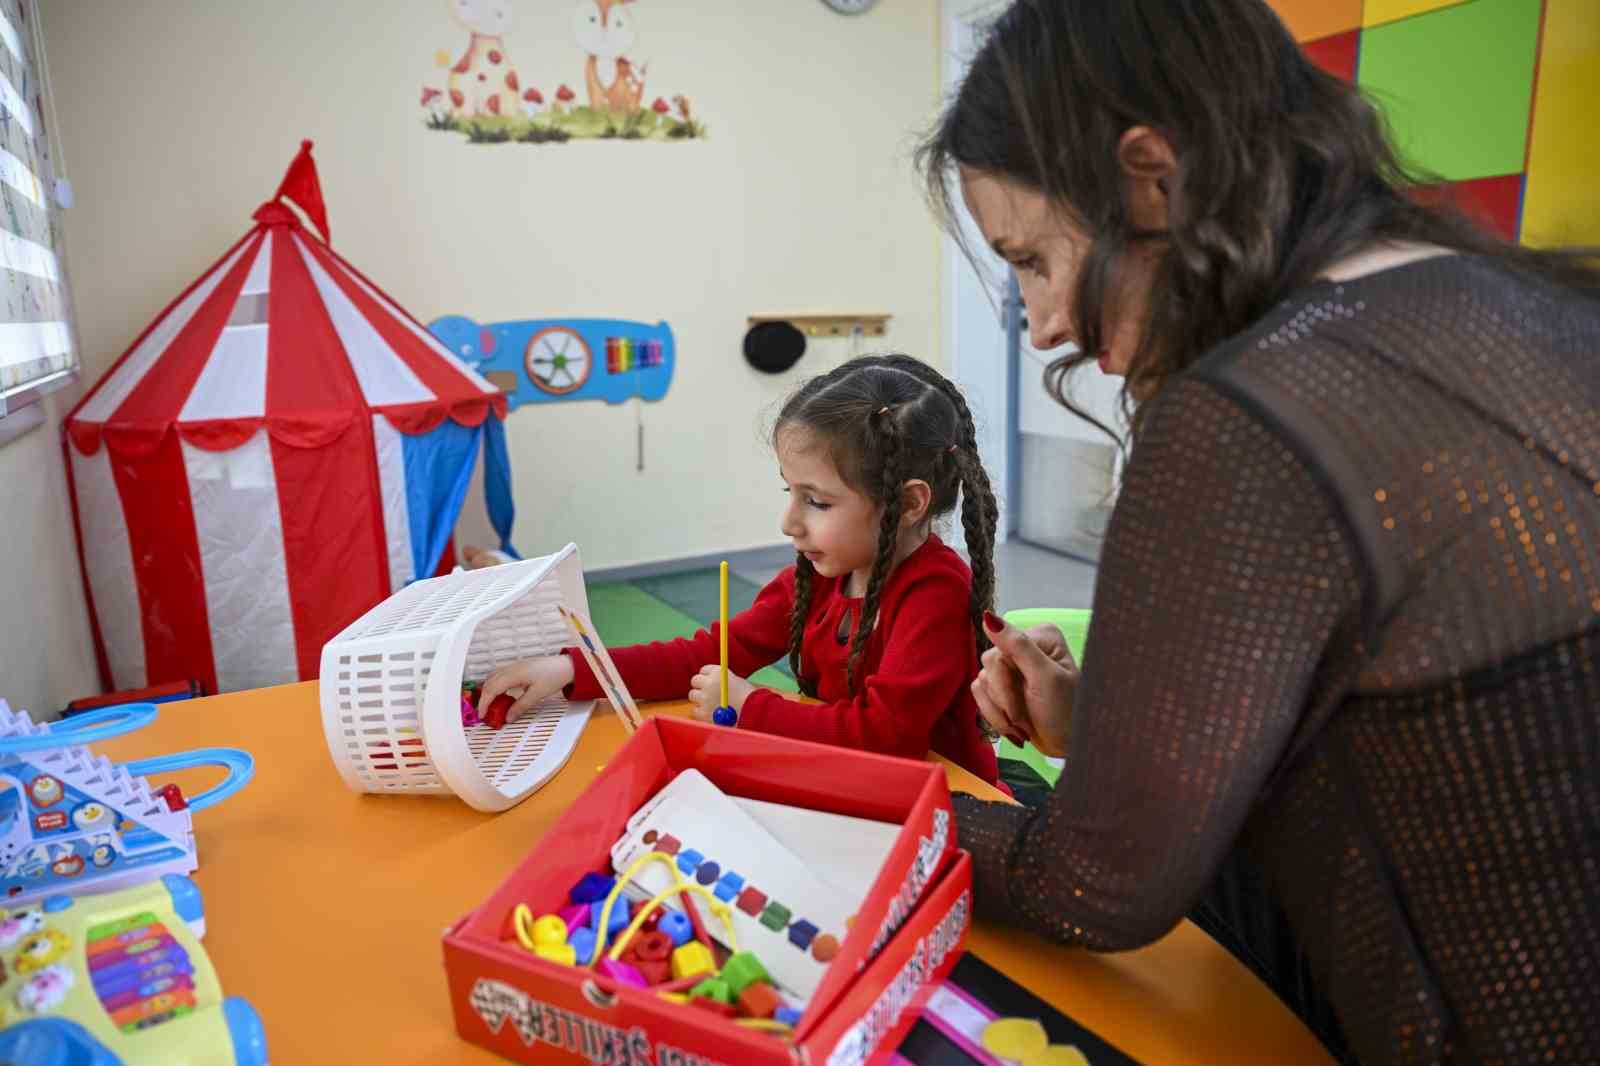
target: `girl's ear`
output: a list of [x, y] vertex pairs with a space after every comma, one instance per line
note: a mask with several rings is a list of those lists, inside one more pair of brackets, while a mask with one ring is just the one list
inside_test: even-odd
[[903, 483], [901, 490], [901, 510], [900, 523], [902, 527], [913, 528], [919, 525], [927, 518], [932, 499], [932, 488], [925, 480], [913, 479]]

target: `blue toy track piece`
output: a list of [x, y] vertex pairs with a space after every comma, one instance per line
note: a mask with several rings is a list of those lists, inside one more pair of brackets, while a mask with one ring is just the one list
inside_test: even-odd
[[225, 800], [245, 786], [253, 776], [253, 757], [245, 751], [228, 748], [205, 748], [126, 763], [123, 768], [138, 777], [204, 766], [222, 766], [229, 772], [221, 783], [187, 800], [187, 807], [193, 811], [203, 810]]
[[738, 721], [738, 712], [730, 706], [723, 706], [715, 709], [713, 713], [713, 722], [719, 726], [732, 727], [736, 726]]
[[107, 707], [51, 723], [48, 732], [36, 735], [0, 738], [0, 755], [24, 753], [84, 744], [125, 734], [144, 727], [156, 718], [158, 711], [153, 704], [143, 703]]

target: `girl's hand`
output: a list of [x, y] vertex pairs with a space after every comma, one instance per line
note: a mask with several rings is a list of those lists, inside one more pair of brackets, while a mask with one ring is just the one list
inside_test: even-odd
[[541, 701], [561, 691], [574, 681], [574, 670], [571, 660], [564, 654], [525, 660], [502, 667], [494, 671], [484, 682], [478, 703], [479, 715], [486, 717], [489, 706], [497, 696], [512, 690], [523, 690], [505, 716], [508, 723], [517, 720]]
[[[713, 713], [720, 704], [720, 667], [716, 665], [706, 665], [691, 680], [691, 687], [687, 697], [692, 705], [692, 716], [695, 720], [709, 723], [713, 722]], [[729, 678], [729, 704], [736, 712], [741, 711], [745, 700], [756, 688], [751, 683], [730, 673]]]
[[982, 669], [971, 688], [984, 720], [1015, 743], [1030, 740], [1044, 755], [1063, 756], [1079, 671], [1055, 626], [1043, 626], [1024, 632], [991, 615], [984, 628], [995, 645], [982, 656]]

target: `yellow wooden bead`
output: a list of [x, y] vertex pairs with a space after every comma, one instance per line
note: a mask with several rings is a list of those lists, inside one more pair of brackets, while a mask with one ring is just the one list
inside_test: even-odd
[[691, 975], [715, 973], [715, 962], [711, 952], [705, 945], [697, 941], [691, 941], [673, 950], [671, 961], [671, 971], [674, 979], [681, 979]]
[[576, 961], [576, 951], [570, 944], [561, 943], [557, 944], [536, 944], [535, 953], [540, 957], [567, 966], [574, 966]]
[[536, 945], [553, 946], [566, 944], [568, 937], [568, 929], [565, 921], [557, 915], [549, 914], [537, 918], [533, 924], [532, 936]]

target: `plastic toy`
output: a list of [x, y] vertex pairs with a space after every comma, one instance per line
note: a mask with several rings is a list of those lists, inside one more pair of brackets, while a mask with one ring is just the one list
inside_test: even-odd
[[612, 891], [615, 886], [615, 878], [595, 873], [586, 873], [569, 894], [569, 898], [575, 903], [593, 903], [603, 901]]
[[713, 723], [720, 726], [733, 727], [737, 725], [738, 713], [730, 704], [729, 694], [728, 609], [729, 564], [725, 559], [720, 565], [720, 593], [719, 597], [720, 611], [719, 647], [720, 657], [720, 681], [719, 704], [713, 712]]
[[595, 399], [618, 405], [635, 397], [648, 401], [661, 400], [671, 383], [676, 361], [675, 342], [671, 329], [664, 321], [655, 325], [616, 319], [526, 320], [483, 324], [454, 314], [434, 320], [428, 328], [451, 351], [502, 389], [512, 410], [526, 403]]
[[734, 996], [742, 1013], [750, 1017], [771, 1018], [782, 1005], [777, 992], [769, 982], [752, 982]]
[[545, 784], [568, 760], [592, 711], [593, 703], [549, 700], [515, 722], [496, 729], [492, 720], [471, 726], [462, 724], [462, 678], [485, 677], [502, 664], [559, 652], [569, 641], [560, 608], [588, 611], [583, 575], [575, 545], [548, 556], [414, 582], [354, 622], [324, 647], [321, 662], [321, 712], [329, 753], [344, 782], [355, 791], [396, 794], [454, 794], [479, 811], [500, 811], [511, 807]]
[[716, 969], [710, 949], [697, 942], [690, 942], [672, 952], [672, 971], [674, 978], [682, 978], [687, 976], [714, 973]]
[[216, 973], [198, 939], [205, 922], [198, 888], [186, 877], [168, 875], [133, 888], [89, 897], [50, 896], [37, 906], [0, 912], [0, 958], [5, 966], [0, 991], [0, 1061], [15, 1066], [115, 1066], [158, 1062], [165, 1066], [264, 1066], [268, 1059], [261, 1018], [244, 999], [223, 997]]
[[717, 977], [707, 977], [689, 991], [690, 999], [705, 997], [723, 1004], [732, 1004], [733, 995], [727, 981]]
[[628, 735], [632, 735], [642, 723], [642, 715], [623, 681], [612, 659], [594, 631], [593, 625], [562, 606], [559, 611], [571, 628], [577, 640], [576, 646], [601, 684]]
[[[518, 904], [511, 916], [512, 929], [522, 946], [542, 959], [565, 966], [585, 966], [617, 985], [650, 990], [671, 1002], [709, 1009], [746, 1027], [788, 1034], [793, 1025], [772, 1020], [777, 1010], [785, 1006], [764, 965], [752, 954], [738, 950], [731, 908], [703, 885], [689, 881], [665, 852], [649, 852], [639, 858], [618, 878], [588, 873], [569, 891], [569, 899], [579, 900], [556, 914], [535, 915], [527, 904]], [[732, 951], [719, 969], [717, 952], [691, 912], [663, 911], [661, 904], [670, 897], [680, 896], [687, 909], [690, 895], [702, 895], [723, 924]], [[675, 884], [632, 911], [621, 891], [649, 863], [665, 864], [673, 873]], [[572, 911], [589, 924], [568, 923], [563, 916]], [[609, 886], [603, 900], [592, 897]]]
[[771, 979], [766, 969], [757, 957], [747, 951], [731, 955], [722, 968], [722, 975], [728, 982], [733, 996], [738, 996], [750, 985], [759, 982], [770, 984]]
[[659, 925], [659, 930], [668, 935], [674, 947], [682, 946], [695, 936], [691, 921], [686, 914], [674, 911], [668, 913], [661, 918]]
[[[121, 705], [90, 711], [44, 726], [0, 702], [0, 904], [15, 906], [49, 895], [109, 891], [170, 873], [187, 874], [198, 866], [191, 821], [193, 813], [214, 805], [243, 787], [254, 771], [249, 754], [233, 749], [203, 749], [119, 765], [92, 755], [83, 744], [140, 729], [156, 718], [158, 708], [149, 704]], [[221, 784], [186, 801], [174, 785], [154, 789], [143, 775], [209, 765], [225, 766], [229, 774]]]

